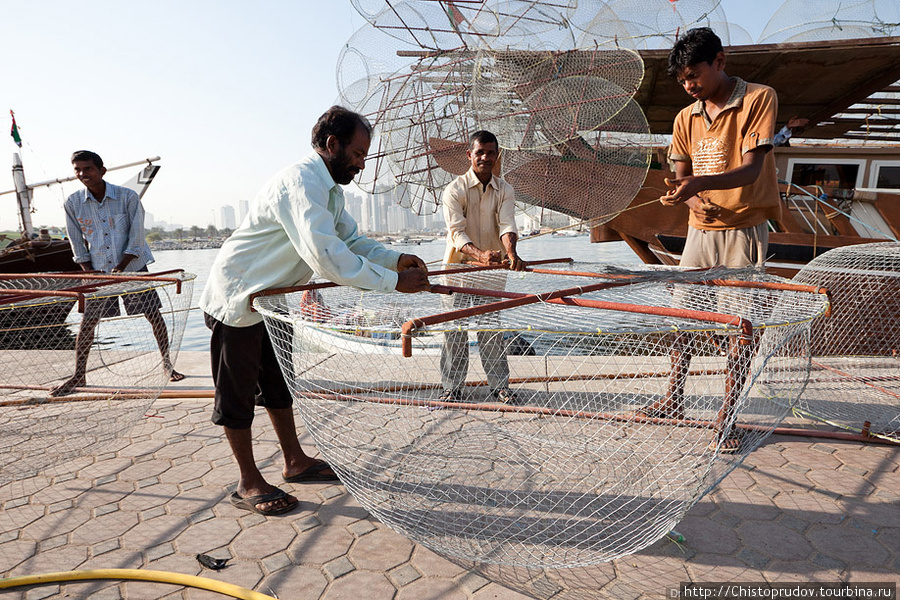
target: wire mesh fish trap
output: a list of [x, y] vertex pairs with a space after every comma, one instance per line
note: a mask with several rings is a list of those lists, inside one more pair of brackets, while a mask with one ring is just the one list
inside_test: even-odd
[[[165, 386], [179, 349], [191, 300], [194, 275], [178, 271], [145, 276], [73, 274], [0, 275], [0, 485], [30, 476], [65, 459], [98, 449], [100, 443], [115, 438], [134, 424]], [[77, 337], [83, 320], [97, 322], [85, 365], [85, 381], [71, 381], [76, 372]], [[72, 384], [67, 394], [52, 398], [51, 391], [65, 382]]]
[[900, 308], [900, 243], [888, 242], [850, 246], [834, 249], [814, 259], [795, 276], [794, 281], [827, 288], [833, 304], [833, 318], [819, 321], [813, 326], [811, 347], [812, 359], [810, 380], [796, 408], [806, 415], [843, 428], [900, 441]]
[[[446, 271], [432, 293], [411, 295], [365, 292], [345, 287], [311, 286], [297, 292], [258, 297], [253, 305], [263, 315], [301, 415], [321, 451], [359, 502], [384, 523], [443, 555], [480, 562], [535, 567], [577, 567], [611, 560], [646, 547], [669, 531], [685, 512], [781, 421], [806, 379], [809, 322], [827, 308], [825, 296], [752, 272], [701, 273], [666, 271], [615, 272], [575, 265], [568, 269], [538, 269], [522, 274], [496, 270]], [[667, 415], [655, 409], [668, 395], [673, 343], [690, 338], [694, 361], [683, 376], [680, 408]], [[722, 445], [727, 437], [743, 437], [735, 455], [723, 456]], [[440, 399], [446, 386], [459, 385], [457, 398]], [[725, 408], [726, 379], [738, 377]], [[726, 274], [743, 279], [733, 283], [715, 280]], [[756, 382], [765, 382], [764, 391], [750, 393]], [[495, 394], [507, 386], [514, 398]]]

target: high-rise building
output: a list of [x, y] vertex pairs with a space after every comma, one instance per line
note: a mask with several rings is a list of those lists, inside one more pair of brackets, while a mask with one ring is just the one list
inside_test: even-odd
[[234, 207], [227, 205], [220, 207], [216, 225], [218, 229], [229, 229], [234, 230], [236, 227]]
[[249, 201], [245, 200], [240, 200], [238, 204], [238, 225], [243, 222], [246, 216], [249, 211]]

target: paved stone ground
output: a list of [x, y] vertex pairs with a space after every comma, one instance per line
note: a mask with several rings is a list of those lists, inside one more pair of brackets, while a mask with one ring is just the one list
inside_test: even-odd
[[[302, 500], [301, 509], [287, 516], [267, 518], [236, 509], [227, 501], [237, 472], [221, 430], [209, 423], [209, 399], [159, 399], [130, 435], [40, 475], [0, 487], [0, 576], [13, 576], [82, 569], [143, 568], [219, 579], [282, 599], [513, 600], [528, 598], [661, 598], [681, 581], [801, 582], [806, 581], [900, 581], [900, 448], [789, 436], [773, 436], [688, 513], [676, 529], [687, 538], [680, 544], [664, 539], [644, 551], [613, 563], [587, 569], [548, 573], [453, 564], [378, 523], [338, 485], [312, 484], [285, 486]], [[159, 583], [100, 581], [34, 586], [0, 592], [4, 599], [75, 598], [146, 600], [223, 598], [221, 594]], [[274, 434], [263, 417], [255, 423], [257, 458], [272, 482], [279, 480], [279, 455]], [[185, 390], [209, 387], [203, 353], [179, 357], [179, 369], [193, 375], [178, 386]], [[204, 569], [194, 557], [199, 553], [230, 559], [225, 570]], [[311, 449], [306, 434], [300, 440]]]

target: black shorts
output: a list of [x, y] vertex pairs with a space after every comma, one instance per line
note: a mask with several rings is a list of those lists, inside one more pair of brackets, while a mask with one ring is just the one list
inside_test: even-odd
[[[84, 318], [94, 318], [98, 319], [116, 317], [121, 314], [118, 301], [120, 296], [127, 315], [147, 314], [160, 311], [162, 307], [161, 301], [155, 289], [151, 289], [132, 293], [118, 293], [110, 297], [90, 298], [86, 300]], [[149, 271], [146, 265], [136, 273], [145, 273]]]
[[292, 407], [292, 397], [281, 370], [269, 336], [263, 323], [245, 327], [227, 326], [204, 312], [204, 322], [212, 332], [210, 343], [212, 374], [215, 387], [215, 398], [212, 423], [234, 429], [250, 429], [254, 416], [255, 406], [280, 409]]

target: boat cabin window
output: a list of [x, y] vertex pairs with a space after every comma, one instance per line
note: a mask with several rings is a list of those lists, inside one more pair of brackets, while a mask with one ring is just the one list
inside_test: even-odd
[[872, 173], [869, 187], [885, 190], [900, 190], [900, 161], [895, 161], [880, 160], [876, 161], [872, 161], [872, 165], [871, 169]]
[[856, 161], [826, 162], [813, 159], [793, 159], [790, 166], [790, 183], [801, 186], [808, 189], [813, 187], [820, 188], [819, 194], [826, 193], [830, 196], [845, 198], [851, 196], [852, 190], [858, 187], [862, 187], [863, 161]]
[[828, 199], [825, 203], [840, 202], [852, 198], [854, 189], [862, 186], [865, 160], [852, 159], [836, 160], [823, 160], [819, 158], [793, 158], [788, 161], [788, 185], [785, 200], [787, 208], [804, 233], [831, 235], [840, 233], [828, 217], [834, 210], [816, 200], [824, 194]]

